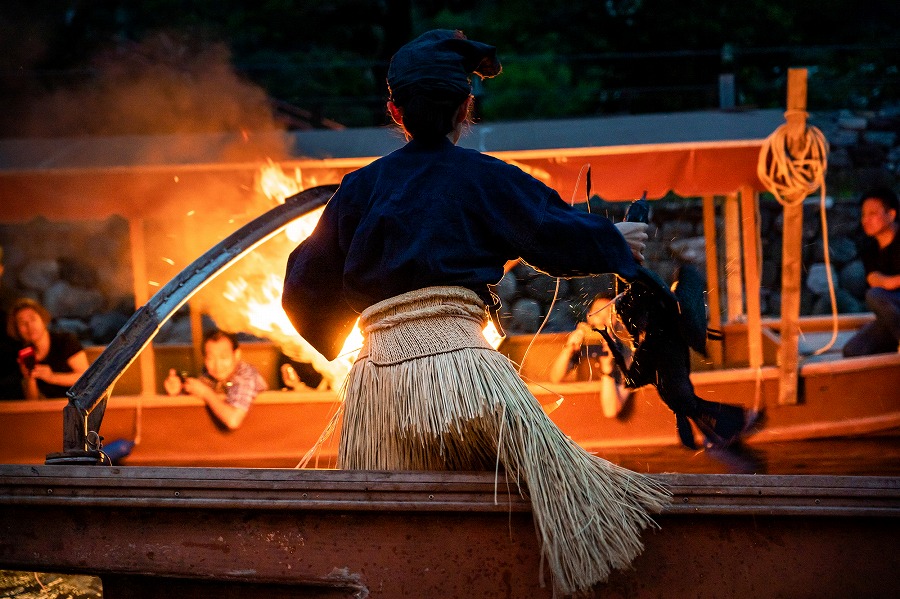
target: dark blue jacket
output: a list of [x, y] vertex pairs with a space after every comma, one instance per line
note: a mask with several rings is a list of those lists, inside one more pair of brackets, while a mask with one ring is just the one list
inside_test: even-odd
[[344, 177], [340, 187], [328, 203], [314, 233], [291, 254], [288, 262], [283, 299], [284, 308], [299, 333], [328, 359], [335, 357], [358, 312], [373, 304], [399, 294], [429, 286], [454, 285], [472, 289], [490, 305], [492, 301], [488, 286], [500, 281], [506, 261], [517, 258], [552, 276], [569, 277], [614, 272], [630, 280], [636, 273], [636, 265], [626, 241], [607, 218], [573, 209], [559, 197], [557, 192], [515, 166], [444, 140], [438, 145], [424, 145], [414, 140], [400, 149]]

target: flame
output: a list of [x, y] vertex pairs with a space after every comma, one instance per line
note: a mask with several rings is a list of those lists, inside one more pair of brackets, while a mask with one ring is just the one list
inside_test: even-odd
[[338, 356], [334, 361], [345, 364], [348, 373], [350, 368], [355, 361], [364, 343], [364, 338], [359, 327], [359, 319], [357, 319], [352, 330], [346, 339]]
[[505, 337], [500, 334], [493, 322], [494, 321], [489, 320], [486, 326], [483, 330], [483, 335], [490, 345], [496, 350]]
[[[280, 346], [286, 355], [299, 361], [310, 362], [317, 371], [323, 375], [324, 384], [333, 389], [338, 388], [345, 379], [363, 344], [363, 336], [357, 323], [345, 341], [338, 357], [329, 362], [295, 331], [281, 305], [284, 281], [280, 273], [271, 272], [271, 257], [260, 257], [243, 277], [239, 275], [227, 281], [221, 295], [229, 304], [221, 318], [230, 319], [235, 326], [250, 333], [269, 339]], [[301, 169], [295, 169], [293, 176], [286, 174], [279, 165], [269, 161], [257, 174], [257, 191], [270, 200], [280, 203], [304, 189]], [[313, 232], [324, 207], [293, 222], [285, 231], [291, 249]], [[488, 322], [484, 330], [485, 337], [495, 350], [503, 339], [492, 322]]]
[[[257, 176], [257, 186], [260, 192], [266, 197], [283, 205], [285, 199], [303, 191], [302, 172], [299, 168], [295, 169], [294, 177], [287, 176], [281, 167], [270, 160], [268, 164], [261, 168]], [[305, 239], [311, 234], [323, 212], [324, 206], [291, 223], [285, 230], [285, 234], [292, 242], [297, 243]], [[312, 186], [318, 185], [314, 178], [310, 182]]]
[[257, 187], [264, 196], [277, 202], [282, 205], [286, 198], [294, 195], [304, 190], [300, 169], [296, 170], [297, 175], [293, 178], [286, 175], [280, 166], [269, 160], [267, 165], [261, 168], [257, 176]]
[[273, 273], [268, 273], [251, 282], [243, 277], [228, 281], [222, 296], [233, 304], [232, 310], [239, 311], [245, 318], [247, 331], [267, 338], [280, 345], [285, 354], [300, 361], [310, 362], [317, 371], [322, 375], [327, 386], [334, 389], [340, 386], [355, 360], [362, 345], [362, 334], [356, 327], [348, 337], [338, 358], [332, 361], [327, 360], [301, 337], [295, 331], [281, 305], [283, 278]]
[[[362, 333], [356, 328], [348, 337], [338, 358], [329, 362], [295, 331], [281, 305], [284, 281], [281, 273], [272, 272], [271, 264], [278, 256], [261, 256], [249, 265], [243, 277], [238, 275], [226, 282], [222, 297], [230, 303], [223, 318], [230, 318], [245, 331], [267, 338], [278, 344], [286, 355], [299, 361], [308, 362], [323, 376], [325, 386], [335, 389], [340, 386], [357, 356], [362, 344]], [[293, 176], [286, 174], [279, 165], [270, 161], [257, 172], [256, 187], [258, 192], [270, 200], [279, 203], [284, 203], [285, 199], [305, 189], [301, 169], [295, 169]], [[320, 208], [291, 223], [285, 230], [285, 237], [279, 242], [285, 255], [313, 232], [324, 208]]]

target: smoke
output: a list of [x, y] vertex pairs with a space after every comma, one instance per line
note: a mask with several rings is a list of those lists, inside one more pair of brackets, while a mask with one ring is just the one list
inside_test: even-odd
[[[144, 253], [149, 284], [157, 289], [226, 236], [297, 191], [313, 185], [338, 182], [343, 172], [321, 169], [308, 174], [288, 173], [296, 188], [275, 199], [259, 187], [259, 171], [290, 157], [285, 136], [274, 116], [266, 92], [236, 73], [225, 44], [199, 43], [174, 33], [155, 33], [139, 43], [122, 44], [91, 59], [89, 76], [80, 82], [31, 99], [17, 126], [20, 137], [75, 138], [107, 137], [128, 150], [116, 158], [121, 166], [129, 167], [126, 183], [91, 184], [90, 193], [107, 195], [83, 198], [85, 210], [115, 202], [129, 204], [144, 219]], [[192, 307], [210, 315], [220, 328], [269, 338], [294, 358], [312, 362], [317, 369], [328, 371], [329, 365], [276, 316], [269, 327], [248, 309], [248, 305], [269, 304], [280, 310], [281, 283], [288, 254], [298, 243], [282, 233], [224, 272], [191, 300]], [[84, 176], [114, 180], [114, 175], [98, 171], [54, 185], [53, 195], [78, 201], [85, 193]], [[175, 164], [181, 168], [168, 173], [158, 165]], [[325, 377], [332, 383], [341, 375], [327, 372]], [[173, 322], [187, 318], [182, 313], [173, 318]], [[221, 168], [239, 162], [243, 167]]]
[[110, 135], [138, 135], [168, 133], [195, 133], [249, 130], [258, 131], [277, 129], [266, 94], [262, 89], [239, 76], [232, 67], [229, 49], [223, 43], [197, 42], [176, 33], [157, 32], [138, 42], [125, 42], [92, 58], [85, 79], [30, 100], [27, 113], [20, 116], [18, 125], [21, 136], [56, 137]]

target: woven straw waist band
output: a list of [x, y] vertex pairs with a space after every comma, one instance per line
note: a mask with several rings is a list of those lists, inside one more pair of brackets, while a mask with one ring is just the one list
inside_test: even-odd
[[360, 328], [366, 339], [358, 359], [367, 358], [373, 363], [380, 365], [394, 364], [408, 360], [469, 348], [492, 349], [483, 336], [482, 331], [488, 318], [484, 303], [473, 291], [462, 287], [449, 286], [445, 287], [430, 287], [402, 294], [375, 304], [364, 310], [360, 318]]

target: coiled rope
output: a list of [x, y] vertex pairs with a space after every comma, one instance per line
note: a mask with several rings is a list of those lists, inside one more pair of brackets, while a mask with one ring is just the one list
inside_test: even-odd
[[[819, 355], [829, 350], [836, 341], [838, 332], [837, 307], [830, 257], [826, 208], [826, 189], [825, 178], [829, 145], [823, 133], [816, 127], [807, 125], [801, 139], [790, 134], [796, 130], [791, 121], [792, 117], [807, 116], [804, 111], [790, 110], [784, 113], [787, 122], [776, 129], [765, 141], [760, 151], [757, 168], [757, 173], [760, 180], [782, 206], [797, 206], [818, 189], [820, 193], [820, 208], [825, 266], [832, 311], [832, 338], [826, 345], [813, 353]], [[803, 143], [793, 144], [795, 152], [791, 153], [792, 143], [799, 140]]]

